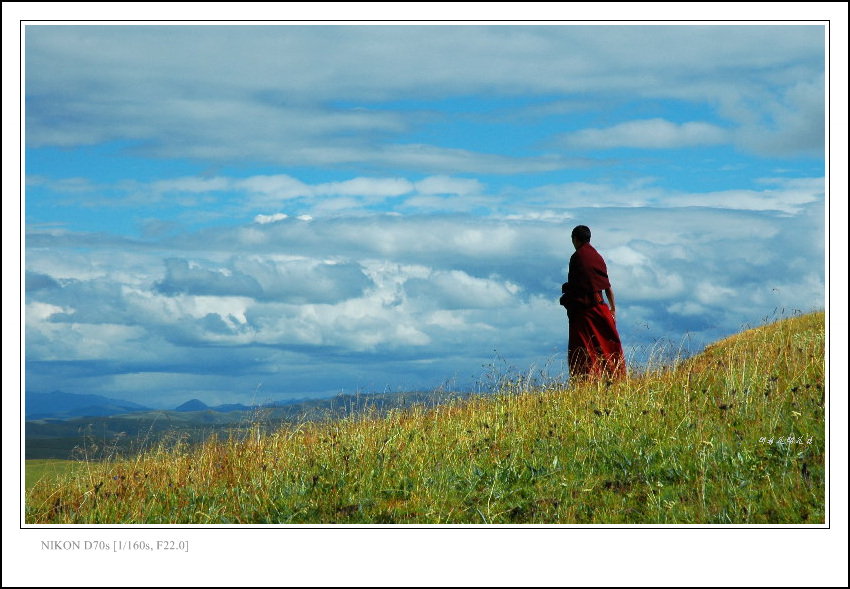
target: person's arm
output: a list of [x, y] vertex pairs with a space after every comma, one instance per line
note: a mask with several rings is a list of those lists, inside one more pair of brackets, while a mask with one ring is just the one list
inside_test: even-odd
[[615, 300], [613, 290], [610, 286], [605, 291], [609, 304], [610, 310], [612, 315], [616, 320], [615, 304]]

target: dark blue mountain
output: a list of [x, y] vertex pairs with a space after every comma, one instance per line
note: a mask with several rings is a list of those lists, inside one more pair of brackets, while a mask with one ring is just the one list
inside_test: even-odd
[[254, 407], [248, 406], [242, 404], [236, 403], [229, 404], [223, 404], [209, 408], [215, 411], [222, 412], [244, 411], [248, 411], [254, 409]]
[[61, 419], [89, 416], [108, 416], [150, 410], [150, 408], [133, 402], [115, 399], [93, 394], [75, 394], [56, 391], [49, 393], [25, 393], [25, 420], [44, 419], [48, 418]]
[[175, 411], [179, 412], [183, 412], [202, 411], [210, 409], [206, 404], [201, 401], [197, 399], [192, 399], [175, 408]]
[[197, 399], [192, 399], [174, 409], [174, 411], [181, 412], [206, 411], [213, 411], [221, 413], [227, 413], [237, 411], [248, 411], [256, 408], [237, 403], [223, 404], [215, 406], [209, 406]]

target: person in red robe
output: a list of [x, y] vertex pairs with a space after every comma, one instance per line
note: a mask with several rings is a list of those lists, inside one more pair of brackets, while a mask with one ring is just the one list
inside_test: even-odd
[[[604, 259], [590, 243], [591, 232], [587, 226], [579, 225], [572, 230], [572, 240], [575, 250], [570, 259], [567, 282], [562, 285], [561, 305], [566, 307], [569, 323], [568, 363], [571, 377], [604, 376], [613, 378], [625, 376], [626, 367], [620, 337], [615, 324], [615, 300]], [[607, 296], [608, 306], [603, 299], [602, 292]]]

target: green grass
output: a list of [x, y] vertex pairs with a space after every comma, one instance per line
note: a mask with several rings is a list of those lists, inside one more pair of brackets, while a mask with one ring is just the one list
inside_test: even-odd
[[86, 463], [72, 460], [48, 459], [29, 459], [25, 461], [25, 485], [27, 492], [38, 482], [45, 484], [50, 484], [58, 480], [60, 481], [64, 478], [86, 467]]
[[521, 380], [504, 382], [498, 395], [460, 400], [430, 409], [418, 407], [381, 416], [365, 414], [334, 422], [285, 426], [273, 432], [210, 439], [201, 444], [166, 443], [133, 459], [91, 464], [67, 476], [36, 483], [26, 496], [27, 523], [198, 523], [221, 524], [337, 523], [498, 524], [522, 523], [619, 524], [710, 524], [825, 523], [824, 313], [817, 313], [786, 320], [743, 333], [713, 345], [700, 355], [615, 382], [552, 383], [531, 388]]

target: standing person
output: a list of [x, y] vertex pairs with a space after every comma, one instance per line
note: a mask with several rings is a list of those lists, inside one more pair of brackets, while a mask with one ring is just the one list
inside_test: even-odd
[[[615, 298], [610, 284], [604, 259], [590, 243], [591, 233], [587, 226], [579, 225], [574, 228], [571, 236], [575, 250], [569, 261], [568, 281], [563, 284], [560, 302], [567, 310], [569, 325], [568, 363], [571, 376], [603, 376], [620, 377], [625, 375], [625, 362], [620, 338], [615, 323]], [[604, 290], [610, 306], [606, 305], [602, 296]]]

